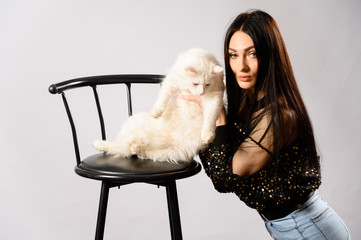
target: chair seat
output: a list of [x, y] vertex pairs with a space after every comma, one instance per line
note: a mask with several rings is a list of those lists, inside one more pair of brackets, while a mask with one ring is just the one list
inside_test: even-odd
[[126, 158], [104, 153], [100, 153], [88, 157], [82, 161], [75, 168], [75, 172], [79, 175], [88, 178], [119, 183], [128, 183], [139, 182], [154, 183], [185, 178], [197, 174], [201, 169], [201, 165], [196, 161], [177, 163], [177, 164], [166, 162], [157, 162], [147, 159], [141, 159], [134, 157]]

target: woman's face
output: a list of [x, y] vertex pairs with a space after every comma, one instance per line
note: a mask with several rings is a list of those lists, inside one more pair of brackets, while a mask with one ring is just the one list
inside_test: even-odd
[[256, 83], [258, 68], [258, 62], [254, 45], [253, 41], [249, 35], [242, 31], [238, 31], [233, 34], [230, 40], [228, 48], [229, 60], [230, 66], [234, 74], [238, 84], [242, 89], [250, 90], [253, 92]]

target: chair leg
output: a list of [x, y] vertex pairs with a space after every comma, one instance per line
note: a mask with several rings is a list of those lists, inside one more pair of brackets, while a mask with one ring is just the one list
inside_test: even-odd
[[178, 201], [176, 185], [176, 181], [172, 181], [166, 184], [167, 197], [170, 225], [171, 231], [171, 239], [174, 240], [182, 240], [182, 234], [180, 217]]
[[108, 201], [109, 191], [110, 187], [111, 187], [109, 183], [105, 182], [102, 182], [99, 205], [98, 214], [97, 224], [96, 229], [95, 240], [103, 240], [105, 225], [106, 216]]

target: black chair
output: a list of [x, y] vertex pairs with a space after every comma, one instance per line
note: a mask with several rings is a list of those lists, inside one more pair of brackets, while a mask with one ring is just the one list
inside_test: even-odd
[[67, 99], [65, 95], [65, 91], [82, 87], [92, 87], [100, 123], [102, 139], [106, 140], [106, 134], [104, 121], [97, 89], [98, 85], [121, 84], [126, 84], [128, 99], [128, 114], [132, 115], [131, 84], [159, 84], [164, 76], [160, 75], [138, 75], [114, 75], [89, 77], [74, 79], [54, 84], [49, 87], [49, 92], [53, 94], [61, 94], [70, 123], [71, 127], [74, 145], [76, 160], [75, 172], [82, 177], [98, 180], [102, 182], [95, 237], [96, 240], [103, 239], [109, 191], [110, 188], [127, 184], [140, 182], [158, 185], [166, 188], [168, 207], [171, 235], [171, 239], [176, 240], [182, 239], [182, 235], [180, 218], [176, 185], [176, 180], [192, 176], [200, 172], [201, 168], [200, 164], [196, 160], [189, 163], [174, 164], [165, 162], [155, 162], [151, 160], [143, 160], [135, 157], [127, 158], [116, 158], [105, 153], [99, 153], [81, 160], [76, 128], [70, 110]]

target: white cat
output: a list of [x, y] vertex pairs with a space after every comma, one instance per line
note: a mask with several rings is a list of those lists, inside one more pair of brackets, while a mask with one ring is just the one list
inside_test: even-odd
[[[207, 144], [211, 142], [214, 138], [216, 125], [216, 121], [223, 107], [223, 95], [224, 91], [223, 74], [223, 69], [213, 55], [205, 50], [197, 49], [191, 49], [179, 55], [176, 61], [163, 81], [159, 95], [150, 113], [138, 113], [132, 116], [124, 123], [118, 137], [113, 141], [95, 141], [93, 144], [96, 149], [112, 154], [128, 157], [134, 155], [144, 159], [151, 159], [155, 161], [167, 161], [176, 163], [178, 162], [191, 161], [196, 154]], [[179, 91], [189, 90], [193, 96], [201, 96], [202, 100], [202, 104], [200, 104], [179, 98]]]

